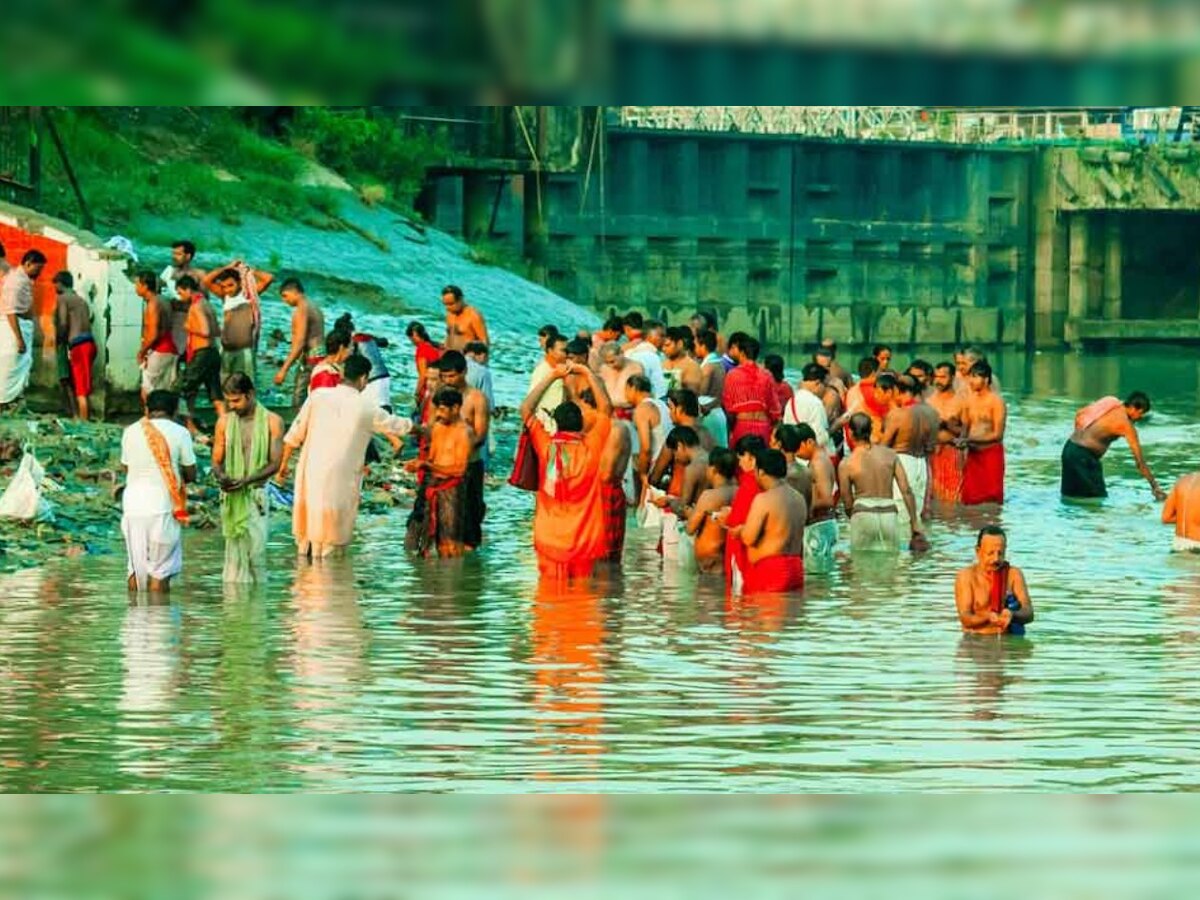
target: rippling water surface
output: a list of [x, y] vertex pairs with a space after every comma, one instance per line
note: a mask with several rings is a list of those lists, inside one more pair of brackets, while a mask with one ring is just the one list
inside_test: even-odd
[[189, 534], [185, 576], [164, 606], [129, 604], [120, 554], [60, 561], [0, 581], [0, 789], [8, 791], [590, 790], [825, 791], [978, 789], [1161, 790], [1200, 785], [1195, 723], [1200, 707], [1200, 558], [1169, 554], [1170, 533], [1121, 443], [1106, 460], [1111, 496], [1102, 506], [1064, 506], [1057, 494], [1059, 452], [1075, 408], [1101, 394], [1147, 388], [1156, 407], [1142, 431], [1149, 459], [1165, 486], [1195, 464], [1199, 370], [1196, 356], [1159, 350], [1108, 356], [1010, 356], [998, 363], [1010, 410], [1008, 502], [997, 517], [1010, 531], [1010, 559], [1025, 569], [1038, 616], [1027, 639], [962, 637], [951, 598], [954, 572], [971, 560], [974, 530], [996, 515], [975, 512], [931, 525], [932, 553], [887, 564], [856, 562], [843, 553], [834, 574], [815, 578], [789, 603], [729, 604], [717, 589], [663, 568], [648, 538], [635, 538], [623, 570], [566, 593], [539, 589], [530, 542], [530, 498], [507, 488], [491, 493], [487, 547], [474, 558], [449, 563], [410, 561], [400, 550], [403, 516], [364, 520], [351, 558], [327, 566], [296, 563], [282, 516], [271, 541], [275, 567], [268, 585], [247, 592], [222, 588], [219, 538]]

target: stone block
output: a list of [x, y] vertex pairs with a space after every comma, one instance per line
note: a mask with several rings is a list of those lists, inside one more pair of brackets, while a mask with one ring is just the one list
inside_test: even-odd
[[1020, 348], [1026, 346], [1026, 311], [1019, 309], [1003, 309], [1001, 313], [1001, 327], [1002, 331], [1001, 340], [1007, 346]]
[[914, 316], [914, 310], [895, 307], [887, 307], [879, 311], [870, 339], [875, 342], [897, 345], [905, 345], [910, 343], [912, 339]]
[[821, 311], [820, 340], [831, 339], [839, 343], [850, 343], [856, 340], [854, 322], [851, 307], [823, 307]]
[[806, 354], [810, 348], [819, 342], [821, 333], [821, 309], [796, 305], [791, 308], [791, 328], [790, 333], [791, 343], [797, 354]]
[[971, 308], [965, 307], [959, 310], [961, 340], [965, 343], [985, 346], [997, 344], [1000, 334], [1000, 310], [996, 308]]
[[953, 344], [957, 339], [956, 333], [958, 321], [958, 310], [942, 308], [928, 308], [920, 310], [915, 313], [915, 343], [920, 344]]

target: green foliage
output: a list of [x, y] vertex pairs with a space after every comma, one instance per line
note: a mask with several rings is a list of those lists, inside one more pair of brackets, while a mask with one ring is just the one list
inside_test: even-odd
[[426, 165], [431, 161], [445, 156], [444, 142], [436, 135], [423, 130], [408, 134], [394, 113], [376, 112], [359, 108], [341, 109], [307, 107], [298, 110], [291, 131], [294, 143], [309, 150], [317, 160], [354, 179], [372, 178], [382, 182], [394, 200], [405, 206], [409, 205], [420, 189]]

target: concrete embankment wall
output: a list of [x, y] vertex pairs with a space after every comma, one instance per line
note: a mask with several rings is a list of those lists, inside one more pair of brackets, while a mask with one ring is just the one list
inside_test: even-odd
[[[527, 251], [529, 203], [540, 203], [546, 234], [544, 277], [553, 290], [601, 313], [638, 309], [653, 317], [678, 321], [700, 307], [717, 310], [723, 330], [745, 329], [776, 348], [799, 354], [820, 337], [853, 343], [1031, 345], [1051, 347], [1095, 341], [1200, 338], [1200, 152], [1189, 145], [970, 145], [837, 140], [717, 133], [610, 129], [592, 164], [570, 173], [545, 174], [539, 191], [528, 190], [529, 175], [493, 179], [493, 238]], [[447, 176], [438, 185], [437, 221], [442, 228], [457, 229], [468, 216], [461, 177]]]
[[105, 248], [95, 235], [76, 229], [68, 224], [10, 204], [0, 203], [0, 238], [10, 265], [18, 265], [26, 250], [39, 249], [49, 261], [35, 284], [33, 367], [28, 397], [35, 405], [54, 408], [59, 401], [54, 318], [56, 297], [52, 281], [54, 274], [65, 269], [74, 275], [76, 291], [89, 303], [98, 352], [92, 408], [101, 416], [135, 407], [141, 376], [135, 359], [140, 342], [142, 304], [127, 273], [128, 259], [125, 255]]

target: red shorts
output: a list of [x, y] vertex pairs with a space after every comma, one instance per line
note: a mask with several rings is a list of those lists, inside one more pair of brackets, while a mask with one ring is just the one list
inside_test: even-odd
[[744, 594], [749, 595], [756, 594], [779, 593], [802, 590], [804, 583], [803, 557], [799, 555], [779, 555], [765, 558], [749, 565], [744, 577]]
[[86, 340], [68, 349], [72, 384], [76, 396], [87, 397], [92, 394], [92, 377], [93, 367], [97, 354], [97, 348], [95, 342], [91, 340]]

